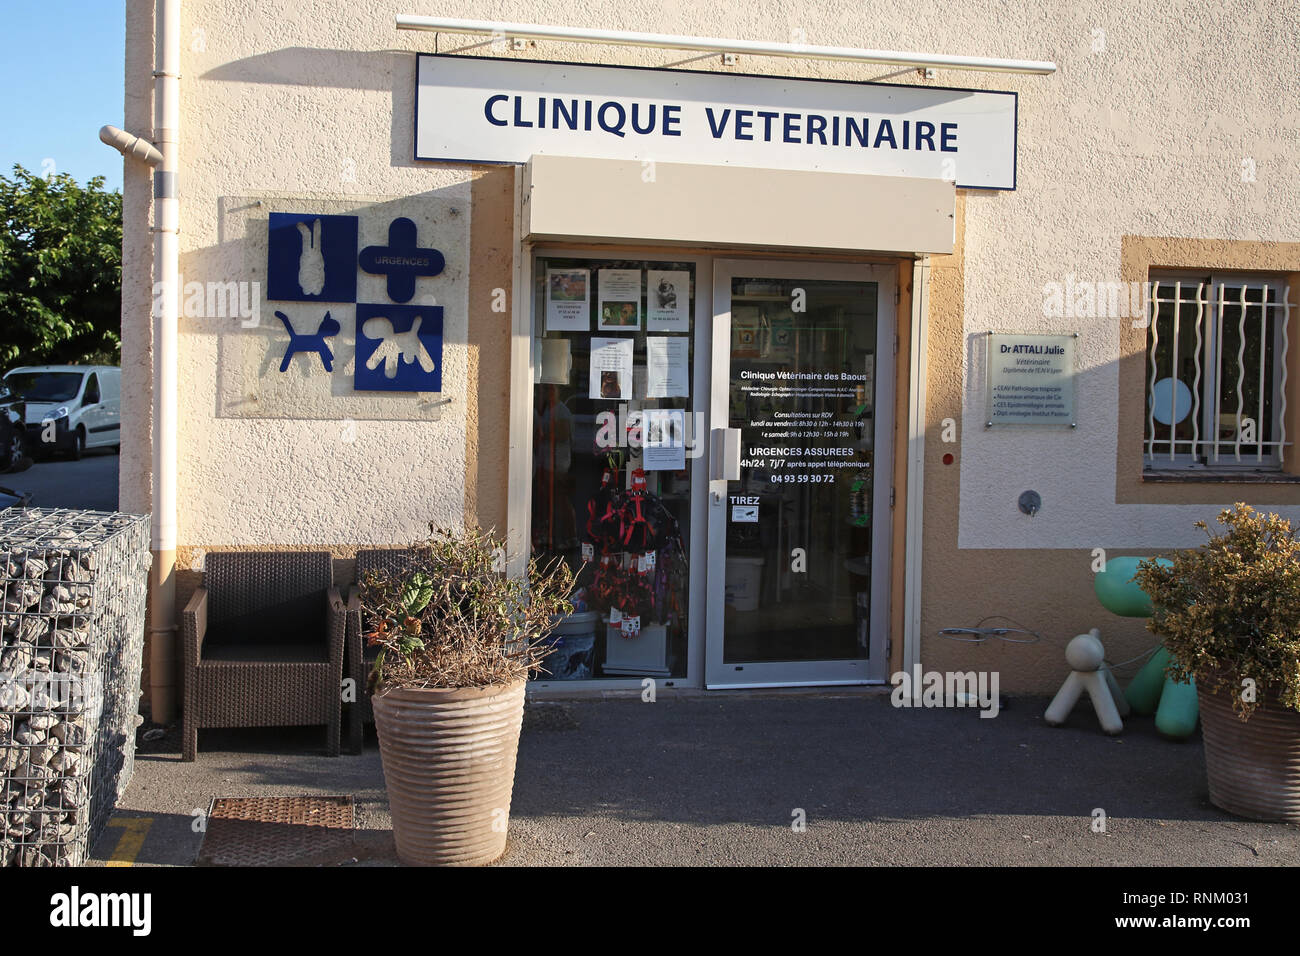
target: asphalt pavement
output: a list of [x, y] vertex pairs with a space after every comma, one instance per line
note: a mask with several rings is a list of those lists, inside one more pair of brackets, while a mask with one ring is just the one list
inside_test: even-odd
[[[1041, 721], [1046, 699], [1014, 699], [992, 720], [968, 709], [895, 709], [880, 692], [697, 692], [662, 693], [654, 704], [625, 696], [529, 702], [519, 754], [507, 852], [498, 865], [706, 865], [1213, 866], [1300, 865], [1300, 827], [1239, 820], [1209, 804], [1200, 734], [1181, 744], [1160, 738], [1150, 719], [1132, 718], [1118, 738], [1102, 734], [1085, 702], [1060, 729]], [[324, 757], [324, 731], [313, 728], [201, 732], [198, 762], [181, 763], [175, 729], [136, 758], [135, 776], [94, 856], [101, 861], [117, 856], [140, 865], [190, 865], [202, 841], [202, 814], [213, 796], [352, 794], [356, 802], [356, 840], [351, 850], [327, 864], [396, 866], [380, 758], [371, 729], [363, 756]]]
[[37, 461], [28, 469], [21, 472], [0, 474], [0, 487], [32, 493], [31, 506], [43, 508], [71, 508], [113, 512], [118, 509], [119, 454], [111, 449], [88, 449], [80, 461], [58, 456]]

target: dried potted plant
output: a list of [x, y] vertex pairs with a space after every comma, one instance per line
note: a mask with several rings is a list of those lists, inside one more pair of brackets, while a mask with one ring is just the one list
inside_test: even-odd
[[534, 558], [519, 576], [504, 572], [501, 545], [490, 533], [474, 530], [455, 532], [435, 529], [431, 539], [413, 548], [401, 571], [371, 571], [359, 585], [364, 636], [380, 649], [369, 680], [399, 859], [411, 865], [471, 865], [491, 862], [504, 851], [526, 684], [550, 648], [544, 640], [560, 617], [571, 612], [572, 573], [561, 561], [544, 566]]
[[1300, 823], [1300, 544], [1289, 522], [1274, 514], [1260, 514], [1241, 502], [1217, 517], [1228, 530], [1212, 535], [1205, 521], [1196, 523], [1210, 538], [1199, 548], [1175, 552], [1168, 567], [1144, 560], [1134, 579], [1152, 597], [1154, 612], [1147, 627], [1162, 639], [1171, 656], [1169, 672], [1177, 680], [1196, 679], [1203, 728], [1210, 798], [1216, 806], [1248, 818]]

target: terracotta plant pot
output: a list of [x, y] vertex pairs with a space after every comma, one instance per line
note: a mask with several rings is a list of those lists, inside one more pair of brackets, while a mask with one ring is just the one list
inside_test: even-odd
[[1252, 819], [1279, 822], [1300, 823], [1300, 713], [1275, 705], [1261, 705], [1245, 723], [1233, 713], [1231, 696], [1226, 692], [1207, 692], [1198, 682], [1198, 696], [1205, 748], [1210, 801], [1215, 805], [1233, 814]]
[[382, 692], [372, 698], [398, 857], [407, 865], [480, 865], [492, 862], [504, 853], [526, 682], [462, 689], [405, 689]]

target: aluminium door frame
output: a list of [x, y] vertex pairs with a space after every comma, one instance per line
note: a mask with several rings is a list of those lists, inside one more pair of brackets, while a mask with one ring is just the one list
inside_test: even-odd
[[888, 680], [893, 513], [890, 499], [893, 476], [895, 377], [893, 346], [897, 330], [897, 267], [876, 263], [769, 257], [758, 259], [714, 259], [713, 279], [711, 431], [729, 425], [731, 295], [730, 280], [739, 275], [768, 278], [877, 282], [877, 321], [875, 383], [873, 402], [873, 499], [870, 643], [872, 658], [865, 660], [746, 662], [725, 663], [723, 651], [724, 631], [727, 481], [708, 476], [708, 566], [704, 678], [706, 688], [744, 689], [749, 688], [883, 684]]
[[[532, 430], [534, 367], [541, 357], [533, 352], [533, 278], [538, 257], [565, 257], [612, 260], [636, 258], [693, 263], [695, 267], [695, 293], [693, 346], [695, 361], [692, 378], [691, 413], [704, 416], [700, 435], [692, 435], [694, 443], [704, 442], [701, 455], [693, 460], [691, 484], [691, 540], [687, 542], [689, 566], [687, 632], [687, 669], [684, 677], [651, 677], [658, 687], [704, 688], [706, 581], [708, 433], [711, 426], [709, 397], [711, 393], [710, 366], [713, 307], [713, 257], [649, 243], [611, 247], [546, 242], [525, 244], [521, 257], [523, 266], [516, 278], [515, 349], [511, 381], [528, 394], [518, 405], [526, 409], [523, 427], [511, 416], [511, 450], [523, 460], [522, 474], [531, 476], [533, 465]], [[527, 685], [530, 695], [562, 697], [613, 690], [641, 690], [644, 686], [645, 677], [629, 676], [573, 681], [534, 680]], [[511, 537], [530, 554], [531, 508], [527, 501], [511, 508], [511, 529], [521, 518], [525, 523], [520, 530], [512, 530]], [[531, 480], [522, 495], [525, 500], [531, 488]], [[514, 367], [522, 358], [524, 371]], [[528, 339], [522, 346], [517, 345], [520, 337]]]

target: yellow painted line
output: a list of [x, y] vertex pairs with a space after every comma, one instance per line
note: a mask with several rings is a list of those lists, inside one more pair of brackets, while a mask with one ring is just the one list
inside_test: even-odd
[[129, 867], [133, 865], [141, 849], [154, 818], [115, 818], [108, 821], [108, 826], [122, 828], [124, 832], [110, 860], [106, 861], [105, 866], [112, 867]]

